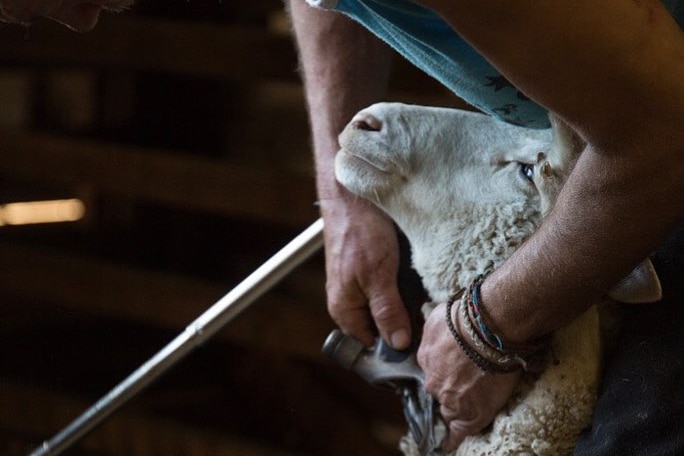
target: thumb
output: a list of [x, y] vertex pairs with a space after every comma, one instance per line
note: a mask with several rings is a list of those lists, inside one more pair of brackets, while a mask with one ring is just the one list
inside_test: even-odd
[[402, 350], [407, 348], [411, 343], [411, 325], [409, 315], [399, 293], [395, 285], [386, 287], [369, 296], [369, 305], [372, 315], [381, 337], [393, 348], [397, 350]]

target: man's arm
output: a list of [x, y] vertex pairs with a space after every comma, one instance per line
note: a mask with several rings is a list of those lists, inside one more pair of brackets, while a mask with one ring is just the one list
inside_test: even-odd
[[[518, 88], [559, 115], [582, 135], [588, 144], [553, 208], [538, 231], [481, 285], [481, 300], [489, 313], [494, 331], [512, 342], [525, 342], [569, 323], [646, 257], [684, 215], [684, 37], [659, 0], [581, 0], [549, 2], [525, 0], [502, 2], [490, 0], [423, 0], [424, 4], [436, 10]], [[482, 375], [454, 345], [440, 312], [427, 320], [418, 358], [426, 374], [426, 388], [440, 400], [442, 414], [449, 423], [450, 434], [445, 446], [453, 449], [467, 435], [481, 430], [506, 402], [507, 394], [491, 394], [509, 391], [515, 379], [500, 375]]]
[[654, 249], [660, 239], [682, 218], [684, 203], [684, 35], [658, 0], [621, 0], [557, 2], [518, 1], [514, 2], [430, 0], [430, 4], [520, 89], [561, 116], [584, 136], [589, 144], [568, 181], [554, 209], [537, 234], [483, 284], [482, 295], [501, 331], [513, 341], [520, 341], [538, 336], [562, 325], [581, 312], [594, 299], [602, 295]]
[[410, 341], [410, 322], [397, 290], [396, 279], [399, 258], [396, 235], [391, 221], [372, 205], [351, 195], [335, 181], [333, 163], [338, 147], [337, 136], [357, 111], [381, 99], [385, 94], [390, 68], [391, 50], [367, 31], [340, 14], [311, 8], [302, 0], [289, 0], [289, 7], [299, 51], [313, 138], [321, 212], [325, 222], [325, 239], [328, 305], [331, 316], [342, 329], [368, 345], [373, 344], [377, 326], [382, 337], [397, 348], [404, 348]]

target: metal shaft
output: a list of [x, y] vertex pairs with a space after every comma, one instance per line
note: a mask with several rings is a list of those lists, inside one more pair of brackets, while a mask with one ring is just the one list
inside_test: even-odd
[[323, 241], [323, 220], [318, 219], [228, 293], [197, 318], [180, 334], [155, 355], [147, 361], [61, 431], [32, 452], [30, 456], [58, 455], [84, 436], [129, 400], [158, 378], [198, 346], [208, 340], [241, 312], [299, 265], [321, 248]]

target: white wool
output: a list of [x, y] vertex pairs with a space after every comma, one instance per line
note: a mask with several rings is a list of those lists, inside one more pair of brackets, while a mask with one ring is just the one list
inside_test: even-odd
[[507, 257], [531, 234], [541, 218], [537, 208], [523, 204], [472, 206], [456, 213], [444, 213], [444, 220], [429, 229], [421, 223], [416, 227], [411, 227], [409, 235], [421, 248], [412, 247], [412, 260], [414, 268], [420, 272], [424, 286], [434, 301], [445, 302], [456, 290], [466, 287], [476, 276], [496, 267]]
[[[340, 136], [341, 149], [336, 158], [336, 178], [351, 191], [372, 201], [390, 215], [407, 236], [412, 247], [412, 262], [433, 302], [443, 302], [478, 275], [499, 265], [535, 230], [553, 203], [582, 146], [563, 124], [552, 118], [556, 135], [554, 143], [551, 131], [538, 131], [507, 125], [483, 115], [450, 109], [380, 103], [361, 111]], [[468, 437], [451, 456], [506, 455], [538, 455], [561, 456], [571, 454], [579, 433], [590, 424], [599, 380], [601, 345], [597, 306], [593, 307], [567, 326], [554, 333], [551, 341], [553, 357], [541, 374], [526, 373], [518, 390], [490, 427], [482, 433]], [[407, 456], [420, 455], [414, 441], [407, 435], [399, 445]], [[379, 131], [358, 126], [370, 115], [383, 126]], [[523, 165], [534, 165], [534, 185], [524, 178]], [[653, 281], [653, 275], [647, 275], [645, 282]]]

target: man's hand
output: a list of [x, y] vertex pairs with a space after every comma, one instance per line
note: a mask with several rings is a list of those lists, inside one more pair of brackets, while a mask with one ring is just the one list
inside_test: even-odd
[[343, 199], [320, 202], [325, 222], [325, 241], [328, 307], [329, 313], [342, 330], [369, 346], [373, 344], [377, 333], [395, 349], [403, 349], [409, 345], [411, 338], [409, 318], [401, 299], [397, 286], [397, 275], [399, 264], [399, 251], [395, 229], [388, 217], [365, 201]]
[[405, 348], [410, 342], [410, 327], [409, 318], [400, 299], [396, 281], [399, 257], [396, 235], [392, 224], [380, 211], [351, 195], [336, 182], [334, 174], [334, 158], [339, 147], [337, 137], [357, 111], [384, 98], [390, 71], [392, 53], [388, 46], [362, 27], [343, 15], [310, 7], [302, 0], [290, 0], [288, 3], [299, 52], [311, 123], [315, 156], [318, 194], [321, 201], [321, 211], [325, 224], [328, 305], [330, 314], [343, 331], [369, 345], [373, 344], [378, 330], [383, 338], [395, 348]]
[[441, 414], [448, 426], [449, 434], [443, 443], [444, 450], [454, 450], [469, 435], [475, 434], [491, 423], [496, 415], [504, 406], [512, 394], [520, 379], [520, 373], [502, 374], [486, 374], [472, 361], [467, 356], [456, 343], [445, 322], [446, 304], [440, 304], [432, 312], [426, 321], [417, 360], [426, 375], [426, 390], [439, 401]]

